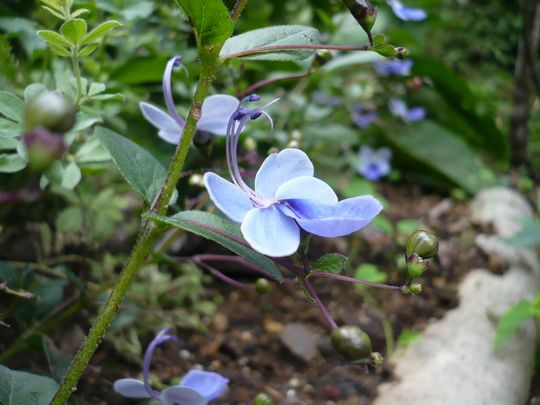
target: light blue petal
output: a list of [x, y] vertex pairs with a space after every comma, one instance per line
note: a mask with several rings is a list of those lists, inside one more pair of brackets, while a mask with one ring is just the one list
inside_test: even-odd
[[171, 144], [177, 145], [179, 143], [182, 133], [183, 129], [179, 129], [175, 131], [173, 131], [175, 132], [162, 130], [158, 131], [158, 136], [165, 141]]
[[391, 99], [389, 102], [389, 107], [393, 115], [406, 119], [406, 117], [408, 110], [406, 103], [402, 100], [396, 99]]
[[177, 122], [165, 112], [159, 108], [151, 104], [144, 102], [140, 102], [139, 106], [143, 115], [145, 119], [158, 129], [172, 132], [181, 130], [181, 128]]
[[180, 386], [175, 386], [164, 389], [162, 392], [161, 398], [162, 402], [169, 404], [184, 405], [207, 405], [208, 401], [200, 393], [195, 390], [191, 388]]
[[252, 210], [247, 214], [241, 227], [242, 234], [251, 247], [261, 253], [273, 257], [282, 257], [291, 255], [297, 251], [300, 241], [300, 230], [294, 219], [288, 217], [280, 212], [280, 211], [275, 205], [268, 208], [257, 208]]
[[143, 382], [139, 380], [131, 378], [123, 378], [115, 381], [113, 385], [113, 389], [118, 393], [126, 397], [131, 398], [151, 398], [145, 387]]
[[414, 107], [410, 109], [409, 109], [406, 115], [406, 119], [409, 121], [414, 122], [419, 121], [424, 119], [426, 115], [426, 111], [424, 107]]
[[228, 123], [232, 115], [238, 107], [240, 102], [237, 98], [229, 95], [212, 95], [204, 100], [202, 107], [201, 117], [197, 125], [197, 129], [209, 132], [218, 135], [226, 136]]
[[404, 21], [419, 21], [423, 20], [427, 17], [427, 13], [423, 9], [407, 7], [398, 0], [387, 0], [387, 3], [391, 6], [393, 11], [398, 18]]
[[264, 161], [256, 174], [255, 183], [255, 190], [258, 195], [269, 198], [273, 198], [279, 186], [296, 177], [304, 176], [308, 176], [312, 177], [314, 172], [314, 167], [307, 155], [299, 149], [287, 148], [278, 153], [271, 154]]
[[253, 209], [253, 204], [247, 195], [236, 185], [211, 172], [207, 172], [203, 177], [205, 185], [209, 193], [211, 199], [218, 208], [233, 221], [242, 222], [249, 210]]
[[280, 186], [275, 193], [275, 198], [280, 200], [293, 199], [310, 199], [315, 200], [321, 203], [333, 204], [338, 202], [338, 197], [329, 185], [317, 178], [305, 176], [301, 176], [288, 181]]
[[288, 200], [290, 210], [283, 211], [286, 215], [293, 216], [304, 230], [319, 236], [330, 237], [344, 236], [357, 231], [371, 222], [374, 218], [383, 208], [380, 202], [373, 197], [368, 195], [347, 199], [335, 204], [330, 205], [326, 204], [319, 204], [310, 200]]
[[183, 378], [181, 384], [182, 387], [188, 387], [195, 390], [209, 401], [217, 398], [222, 395], [228, 384], [229, 380], [217, 373], [198, 370], [190, 370]]

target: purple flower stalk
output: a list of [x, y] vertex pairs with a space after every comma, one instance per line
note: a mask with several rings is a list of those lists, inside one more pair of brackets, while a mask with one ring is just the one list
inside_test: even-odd
[[166, 388], [160, 392], [153, 389], [150, 384], [149, 380], [150, 366], [154, 350], [159, 345], [169, 340], [179, 341], [176, 336], [171, 334], [172, 328], [166, 328], [159, 332], [149, 345], [145, 353], [143, 365], [143, 381], [131, 378], [120, 379], [115, 381], [113, 387], [116, 392], [126, 397], [131, 398], [147, 399], [152, 398], [164, 404], [191, 405], [205, 405], [210, 401], [217, 398], [221, 395], [228, 384], [229, 380], [214, 372], [209, 372], [197, 370], [191, 370], [183, 378], [181, 384]]
[[395, 60], [383, 60], [375, 62], [374, 67], [378, 74], [382, 76], [409, 76], [414, 62], [410, 59], [400, 60]]
[[390, 163], [391, 155], [391, 150], [385, 147], [375, 150], [368, 146], [363, 146], [359, 152], [359, 162], [357, 168], [360, 174], [370, 181], [376, 181], [385, 176], [389, 173], [391, 168]]
[[424, 9], [418, 8], [414, 8], [405, 6], [400, 0], [387, 0], [387, 4], [391, 7], [395, 15], [400, 19], [404, 21], [421, 21], [427, 18], [427, 14]]
[[230, 119], [226, 141], [227, 161], [232, 183], [214, 173], [209, 172], [204, 175], [205, 185], [214, 204], [233, 221], [240, 222], [243, 236], [253, 249], [272, 257], [281, 257], [290, 255], [296, 252], [300, 243], [300, 229], [319, 236], [332, 237], [347, 235], [360, 229], [368, 224], [382, 209], [380, 202], [370, 195], [355, 197], [338, 202], [338, 198], [330, 186], [321, 180], [313, 177], [314, 167], [307, 155], [299, 149], [288, 148], [267, 157], [256, 174], [254, 190], [248, 186], [241, 177], [237, 157], [237, 146], [240, 133], [248, 121], [263, 115], [272, 123], [270, 116], [262, 108], [251, 110], [241, 106]]
[[[146, 120], [159, 130], [157, 135], [167, 142], [173, 144], [178, 144], [186, 121], [179, 115], [176, 109], [172, 94], [171, 79], [173, 68], [179, 67], [187, 71], [181, 60], [181, 56], [175, 56], [169, 60], [166, 66], [163, 77], [163, 89], [164, 99], [169, 113], [168, 114], [159, 108], [143, 101], [139, 105], [142, 113]], [[207, 97], [202, 106], [201, 117], [197, 123], [197, 130], [203, 131], [222, 136], [226, 135], [227, 127], [230, 117], [238, 108], [240, 101], [235, 97], [228, 95], [220, 94]]]
[[405, 101], [397, 99], [391, 99], [389, 102], [389, 106], [391, 113], [395, 116], [400, 118], [406, 122], [414, 122], [423, 120], [426, 116], [426, 109], [420, 106], [409, 108], [405, 102]]

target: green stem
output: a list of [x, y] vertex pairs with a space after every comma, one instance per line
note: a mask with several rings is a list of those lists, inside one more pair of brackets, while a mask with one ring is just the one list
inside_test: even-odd
[[77, 46], [75, 46], [72, 51], [72, 61], [73, 71], [76, 78], [77, 86], [77, 90], [76, 103], [77, 107], [79, 105], [82, 94], [82, 85], [81, 74], [79, 64], [79, 51]]
[[[128, 289], [136, 276], [141, 265], [164, 229], [156, 227], [154, 223], [143, 219], [138, 240], [125, 266], [101, 311], [95, 321], [87, 337], [63, 379], [57, 392], [52, 400], [51, 405], [64, 405], [69, 398], [92, 356], [106, 332], [110, 323], [118, 311], [121, 303]], [[217, 53], [205, 53], [201, 50], [201, 72], [199, 81], [187, 119], [181, 139], [169, 168], [167, 179], [156, 201], [152, 206], [151, 210], [160, 214], [164, 214], [181, 173], [189, 148], [196, 130], [196, 125], [201, 114], [202, 104], [207, 95], [218, 68]]]

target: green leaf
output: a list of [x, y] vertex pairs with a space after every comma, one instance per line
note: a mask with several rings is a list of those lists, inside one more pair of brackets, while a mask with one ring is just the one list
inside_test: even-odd
[[53, 377], [56, 382], [60, 383], [71, 363], [71, 358], [63, 353], [55, 347], [53, 342], [47, 337], [43, 335], [42, 340], [43, 352], [44, 350], [50, 370]]
[[540, 222], [528, 219], [524, 221], [522, 229], [517, 233], [513, 235], [507, 240], [510, 245], [518, 247], [527, 248], [533, 248], [540, 245]]
[[15, 150], [17, 147], [20, 141], [18, 139], [12, 138], [11, 138], [4, 137], [0, 138], [0, 150]]
[[169, 217], [154, 215], [145, 215], [145, 217], [159, 223], [173, 226], [193, 233], [218, 243], [230, 250], [236, 254], [243, 257], [263, 270], [270, 276], [281, 282], [284, 278], [275, 265], [272, 260], [250, 248], [244, 240], [238, 227], [234, 225], [230, 222], [216, 215], [202, 211], [184, 211]]
[[51, 14], [60, 19], [63, 20], [65, 19], [65, 17], [63, 13], [59, 12], [52, 8], [47, 6], [42, 6], [42, 8], [50, 12]]
[[81, 171], [77, 164], [72, 161], [64, 170], [62, 179], [61, 186], [70, 190], [73, 190], [79, 183], [81, 179]]
[[84, 46], [80, 51], [78, 56], [85, 57], [90, 55], [98, 48], [99, 44], [90, 44], [86, 46]]
[[313, 269], [319, 270], [325, 272], [336, 274], [340, 274], [344, 270], [346, 262], [348, 258], [343, 255], [335, 253], [326, 254], [317, 259], [312, 265]]
[[58, 387], [57, 383], [50, 378], [25, 372], [12, 370], [4, 366], [0, 365], [0, 404], [5, 405], [48, 405], [55, 393]]
[[71, 17], [74, 18], [79, 16], [90, 12], [90, 10], [83, 8], [79, 9], [77, 9], [77, 10], [71, 13]]
[[61, 26], [60, 31], [64, 36], [67, 40], [71, 42], [71, 44], [78, 44], [86, 36], [87, 30], [87, 24], [83, 19], [75, 18], [68, 21]]
[[27, 86], [24, 91], [24, 98], [26, 103], [28, 103], [40, 94], [47, 91], [47, 88], [41, 83], [34, 83]]
[[531, 303], [528, 301], [522, 301], [515, 304], [501, 317], [497, 326], [495, 340], [495, 349], [499, 348], [502, 344], [510, 338], [521, 324], [532, 316], [531, 311]]
[[420, 341], [422, 337], [421, 333], [417, 331], [406, 329], [402, 331], [397, 340], [397, 346], [402, 347], [400, 348], [405, 348], [411, 344]]
[[114, 162], [127, 182], [132, 186], [134, 190], [141, 194], [148, 203], [152, 202], [165, 182], [167, 175], [167, 171], [156, 158], [144, 149], [130, 140], [114, 132], [102, 127], [97, 127], [95, 131], [96, 135], [103, 145], [109, 152]]
[[24, 108], [24, 104], [22, 100], [13, 94], [5, 91], [0, 91], [0, 113], [9, 119], [19, 123], [23, 121]]
[[224, 59], [233, 58], [256, 60], [291, 61], [306, 59], [314, 53], [314, 49], [300, 49], [288, 50], [260, 53], [253, 53], [243, 56], [233, 56], [242, 52], [248, 52], [256, 48], [260, 48], [283, 45], [312, 45], [319, 44], [320, 40], [320, 34], [318, 30], [311, 27], [299, 25], [284, 25], [282, 26], [276, 26], [249, 31], [239, 35], [229, 38], [225, 43], [220, 53], [220, 58]]
[[72, 206], [65, 209], [60, 212], [56, 219], [56, 226], [58, 231], [62, 233], [74, 232], [81, 230], [83, 223], [83, 218], [84, 214], [80, 207], [74, 207]]
[[96, 27], [87, 34], [84, 37], [80, 43], [80, 45], [85, 45], [99, 40], [105, 35], [112, 29], [118, 26], [121, 26], [121, 23], [115, 20], [111, 20], [102, 23]]
[[385, 36], [383, 34], [379, 33], [373, 36], [373, 45], [376, 46], [377, 46], [384, 43], [386, 40]]
[[8, 138], [17, 137], [21, 134], [22, 130], [21, 123], [17, 123], [3, 118], [0, 118], [0, 138], [4, 137]]
[[199, 47], [221, 46], [231, 35], [234, 27], [227, 8], [221, 0], [202, 0], [198, 1], [188, 0], [176, 0], [186, 15], [190, 23], [194, 30]]
[[88, 92], [88, 96], [92, 96], [102, 93], [106, 90], [106, 85], [102, 83], [94, 82], [90, 85]]
[[54, 31], [48, 30], [41, 30], [37, 32], [37, 34], [40, 38], [49, 44], [55, 45], [61, 47], [69, 47], [72, 45], [70, 41], [63, 36], [58, 33]]
[[420, 163], [440, 173], [467, 191], [472, 194], [477, 193], [482, 188], [496, 184], [495, 176], [466, 143], [456, 135], [445, 128], [429, 120], [425, 120], [416, 124], [408, 125], [402, 133], [396, 134], [387, 134], [386, 139], [397, 146]]
[[14, 173], [20, 171], [26, 167], [27, 163], [18, 153], [14, 154], [0, 154], [0, 173]]
[[[355, 278], [372, 282], [381, 283], [385, 282], [387, 279], [387, 274], [380, 271], [376, 265], [368, 263], [360, 265], [357, 269], [355, 273]], [[361, 291], [368, 286], [360, 284], [355, 284], [355, 288]]]
[[48, 45], [50, 50], [55, 54], [64, 57], [70, 57], [71, 55], [70, 49], [69, 51], [68, 49], [52, 44], [49, 43]]
[[379, 43], [373, 47], [373, 51], [374, 51], [380, 55], [386, 57], [393, 57], [396, 55], [396, 51], [394, 47], [394, 46], [391, 45], [386, 43]]

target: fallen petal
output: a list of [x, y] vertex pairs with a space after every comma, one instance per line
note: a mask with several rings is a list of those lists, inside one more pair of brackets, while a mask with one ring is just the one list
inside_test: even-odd
[[183, 405], [205, 405], [209, 402], [196, 390], [188, 387], [180, 386], [174, 386], [165, 389], [162, 391], [161, 400], [166, 403], [170, 404]]
[[183, 378], [181, 384], [182, 387], [188, 387], [195, 390], [209, 401], [218, 398], [226, 388], [229, 381], [228, 379], [223, 377], [219, 373], [196, 370], [190, 370]]
[[131, 378], [123, 378], [115, 381], [113, 385], [113, 389], [118, 393], [126, 397], [131, 398], [151, 398], [145, 387], [143, 382], [139, 380]]

